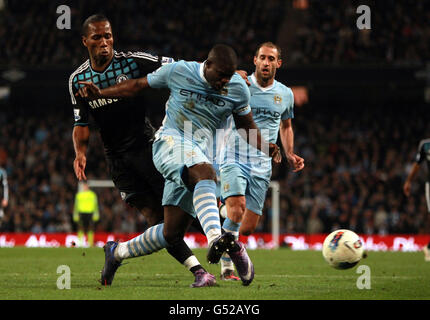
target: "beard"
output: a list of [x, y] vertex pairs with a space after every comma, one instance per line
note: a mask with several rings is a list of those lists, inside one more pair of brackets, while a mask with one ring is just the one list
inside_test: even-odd
[[262, 74], [264, 73], [261, 71], [257, 73], [259, 73], [260, 80], [261, 79], [265, 82], [269, 81], [269, 80], [274, 77], [272, 76], [274, 75], [273, 71], [270, 71], [266, 74]]

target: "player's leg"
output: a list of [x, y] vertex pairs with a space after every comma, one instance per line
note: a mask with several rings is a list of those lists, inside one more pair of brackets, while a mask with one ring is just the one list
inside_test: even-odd
[[249, 182], [248, 187], [246, 194], [246, 208], [245, 212], [240, 229], [240, 234], [247, 236], [251, 235], [255, 230], [260, 220], [261, 216], [263, 212], [264, 204], [268, 188], [269, 188], [271, 171], [266, 174], [256, 175], [252, 175], [248, 182]]
[[[191, 194], [185, 187], [180, 188], [173, 183], [168, 183], [163, 187], [165, 182], [160, 173], [155, 169], [152, 159], [152, 153], [147, 150], [142, 150], [138, 153], [134, 154], [127, 154], [117, 161], [111, 161], [110, 169], [114, 174], [114, 183], [121, 192], [126, 203], [133, 207], [137, 208], [144, 216], [149, 228], [159, 224], [164, 220], [165, 208], [164, 206], [168, 205], [172, 206], [179, 205], [183, 206], [188, 212], [193, 212], [192, 199], [192, 194], [189, 199], [183, 199], [185, 193]], [[173, 245], [167, 247], [167, 251], [178, 261], [185, 266], [197, 277], [196, 272], [199, 268], [200, 264], [182, 238]], [[142, 167], [142, 163], [147, 164]]]
[[222, 233], [218, 208], [218, 203], [216, 191], [216, 174], [214, 168], [208, 163], [203, 162], [203, 161], [188, 167], [184, 167], [182, 174], [182, 180], [189, 189], [193, 191], [193, 202], [196, 215], [203, 229], [208, 241], [208, 251], [207, 258], [210, 263], [218, 263], [222, 255], [225, 251], [236, 250], [238, 249], [236, 245], [234, 236], [230, 233]]
[[[149, 228], [142, 234], [126, 242], [119, 243], [111, 241], [105, 244], [105, 250], [106, 256], [105, 261], [105, 265], [102, 272], [101, 282], [106, 285], [110, 285], [117, 269], [121, 264], [122, 260], [150, 254], [170, 246], [173, 246], [182, 241], [185, 233], [192, 221], [192, 217], [178, 207], [170, 206], [165, 206], [165, 222]], [[203, 283], [197, 283], [193, 286], [205, 286], [215, 284], [207, 281], [211, 279], [204, 279]], [[188, 261], [191, 264], [196, 261]]]
[[[182, 223], [181, 221], [175, 222], [177, 219], [191, 222], [195, 226], [201, 227], [198, 221], [195, 217], [194, 208], [192, 201], [193, 194], [186, 188], [166, 179], [164, 190], [163, 198], [162, 202], [165, 207], [165, 225], [174, 226]], [[166, 248], [171, 255], [179, 262], [187, 268], [195, 277], [195, 281], [192, 285], [192, 287], [196, 287], [207, 286], [215, 284], [215, 278], [205, 270], [182, 238], [178, 239], [173, 239], [167, 242], [173, 241], [172, 245]], [[175, 230], [169, 230], [169, 228], [165, 228], [165, 232], [168, 234], [167, 238], [174, 238], [174, 234]], [[189, 228], [190, 223], [188, 222], [187, 229]]]
[[212, 166], [208, 163], [199, 163], [189, 167], [184, 167], [182, 178], [189, 190], [192, 190], [192, 198], [196, 215], [208, 239], [208, 243], [212, 243], [221, 233], [221, 228], [219, 220], [216, 193], [216, 173]]
[[[187, 220], [194, 214], [194, 209], [192, 203], [192, 193], [185, 187], [164, 179], [154, 166], [151, 157], [151, 167], [145, 169], [146, 181], [148, 185], [148, 189], [153, 185], [151, 199], [147, 199], [146, 203], [150, 203], [153, 215], [148, 222], [149, 226], [156, 224], [163, 220], [170, 219], [167, 217], [182, 217]], [[202, 272], [196, 272], [202, 268], [200, 263], [182, 237], [177, 241], [166, 248], [170, 255], [183, 265], [196, 277]], [[200, 226], [197, 220], [192, 218], [192, 223]], [[163, 214], [159, 214], [161, 207]], [[194, 284], [194, 287], [203, 285]]]
[[[226, 217], [222, 224], [222, 228], [224, 232], [229, 232], [233, 234], [236, 240], [239, 240], [239, 229], [241, 225], [242, 219], [245, 209], [245, 198], [242, 194], [237, 196], [230, 196], [224, 200], [225, 204], [224, 208], [226, 212]], [[234, 270], [234, 265], [232, 259], [228, 253], [224, 253], [221, 258], [221, 280], [239, 280], [239, 278], [235, 275]]]
[[77, 246], [82, 247], [86, 246], [85, 245], [85, 234], [89, 233], [88, 232], [89, 226], [89, 221], [88, 216], [90, 216], [90, 214], [83, 213], [79, 213], [78, 228], [77, 232], [79, 245]]
[[240, 249], [236, 244], [233, 235], [229, 233], [222, 234], [217, 203], [216, 190], [216, 173], [202, 149], [192, 141], [188, 140], [182, 136], [171, 133], [173, 135], [163, 136], [155, 140], [153, 144], [153, 159], [156, 167], [166, 180], [171, 180], [180, 185], [186, 186], [193, 194], [193, 202], [196, 215], [203, 229], [208, 240], [209, 247], [207, 257], [209, 262], [214, 263], [218, 263], [223, 252], [227, 250]]
[[[149, 227], [159, 224], [164, 220], [165, 209], [161, 209], [167, 205], [181, 205], [190, 212], [193, 212], [192, 199], [192, 194], [184, 187], [180, 188], [173, 183], [166, 183], [166, 187], [163, 189], [164, 180], [158, 171], [147, 177], [151, 172], [150, 167], [146, 167], [144, 174], [133, 161], [125, 161], [128, 165], [128, 170], [121, 170], [125, 173], [135, 172], [133, 176], [126, 174], [118, 175], [123, 178], [115, 180], [117, 187], [129, 190], [133, 189], [140, 190], [146, 189], [146, 192], [128, 192], [122, 191], [126, 202], [131, 206], [136, 208], [143, 213], [147, 222]], [[177, 242], [171, 231], [168, 233], [170, 239], [174, 239], [175, 243], [167, 248], [168, 252], [178, 261], [189, 269], [195, 277], [197, 281], [192, 285], [196, 287], [212, 285], [214, 283], [202, 269], [197, 259], [181, 237]], [[119, 249], [121, 254], [117, 256], [115, 260], [109, 259], [110, 255], [108, 249], [106, 261], [111, 261], [105, 266], [104, 270], [109, 270], [102, 273], [102, 283], [111, 284], [117, 268], [123, 259], [143, 255], [137, 250], [136, 255], [126, 253], [124, 244], [120, 244]], [[109, 246], [115, 246], [114, 250], [116, 250], [116, 245], [112, 243], [105, 247], [105, 253]], [[184, 197], [185, 193], [189, 194], [189, 198]], [[147, 207], [151, 210], [142, 210]], [[185, 228], [177, 228], [177, 230], [182, 230]], [[168, 225], [172, 225], [171, 220]], [[135, 157], [141, 159], [143, 157]], [[190, 216], [186, 215], [187, 219]], [[170, 228], [169, 230], [175, 230]]]
[[[241, 221], [240, 230], [245, 230], [248, 232], [254, 231], [259, 219], [255, 218], [256, 214], [261, 216], [267, 189], [269, 185], [269, 181], [270, 180], [255, 176], [247, 179], [248, 184], [245, 192], [246, 205], [245, 216]], [[249, 260], [249, 257], [244, 257], [248, 255], [245, 248], [242, 244], [241, 253], [240, 255], [235, 252], [230, 252], [229, 254], [236, 267], [240, 277], [244, 285], [248, 285], [253, 279], [253, 268], [252, 264], [248, 269], [242, 267], [245, 263], [239, 263], [236, 261], [239, 257], [245, 261]], [[227, 215], [228, 213], [228, 206], [227, 208]]]
[[88, 246], [91, 247], [95, 246], [94, 245], [94, 231], [95, 225], [93, 219], [93, 214], [88, 214], [88, 218], [89, 220], [88, 222], [87, 237]]
[[[224, 231], [231, 232], [237, 241], [239, 238], [239, 230], [246, 206], [245, 194], [247, 183], [246, 178], [241, 169], [236, 163], [222, 165], [220, 172], [221, 186], [220, 185], [221, 193], [221, 198], [223, 199], [224, 205], [222, 209], [225, 211], [225, 219], [222, 226]], [[229, 255], [224, 253], [221, 259], [221, 280], [239, 280], [239, 278], [234, 275], [234, 265]]]
[[[143, 212], [147, 221], [151, 225], [145, 232], [134, 238], [128, 241], [119, 243], [114, 241], [107, 242], [104, 247], [105, 255], [105, 264], [101, 276], [101, 283], [107, 285], [111, 285], [115, 274], [123, 259], [131, 258], [150, 254], [166, 247], [167, 243], [163, 236], [163, 230], [164, 226], [161, 222], [163, 218], [163, 211], [161, 208], [161, 202], [162, 190], [164, 181], [152, 184], [147, 181], [144, 171], [150, 169], [152, 164], [151, 157], [151, 150], [141, 150], [140, 152], [132, 153], [126, 153], [113, 158], [107, 158], [110, 173], [115, 186], [120, 190], [122, 198], [132, 207], [136, 207], [139, 211]], [[161, 188], [160, 195], [153, 191], [157, 188]], [[146, 206], [150, 207], [152, 210], [141, 210]]]
[[105, 285], [111, 285], [115, 274], [118, 268], [121, 264], [122, 260], [151, 254], [151, 253], [156, 252], [168, 246], [163, 234], [164, 223], [148, 228], [145, 232], [130, 240], [125, 242], [108, 241], [104, 246], [105, 256], [105, 264], [101, 274], [101, 283]]
[[253, 211], [246, 208], [245, 213], [245, 214], [243, 218], [241, 226], [239, 231], [241, 235], [248, 236], [252, 234], [255, 230], [260, 220], [261, 216]]
[[[248, 235], [252, 233], [258, 224], [259, 218], [261, 216], [265, 198], [270, 181], [270, 174], [269, 170], [266, 174], [252, 174], [240, 166], [228, 165], [222, 172], [222, 177], [225, 177], [222, 181], [223, 197], [228, 197], [226, 200], [227, 216], [230, 216], [229, 210], [233, 212], [232, 218], [241, 219], [240, 228], [238, 228], [241, 234]], [[229, 196], [233, 194], [242, 194], [245, 193], [245, 197]], [[230, 178], [236, 174], [237, 179], [232, 179]], [[228, 259], [224, 259], [224, 263], [228, 263]], [[246, 204], [246, 209], [241, 206]], [[232, 205], [228, 205], [230, 199]], [[244, 278], [241, 276], [242, 282]], [[233, 258], [233, 257], [230, 253], [230, 257]], [[240, 270], [238, 275], [241, 275]]]
[[223, 253], [227, 252], [236, 268], [242, 281], [243, 285], [248, 285], [253, 281], [254, 275], [254, 267], [249, 257], [243, 244], [239, 242], [231, 232], [226, 232], [217, 236], [211, 240], [210, 236], [210, 232], [217, 233], [221, 233], [220, 219], [216, 195], [216, 174], [214, 168], [204, 163], [200, 163], [185, 170], [186, 173], [182, 180], [191, 187], [194, 186], [193, 201], [196, 214], [207, 236], [209, 245], [208, 258], [208, 262], [216, 263], [220, 260]]
[[195, 275], [195, 281], [190, 287], [199, 287], [212, 286], [216, 284], [216, 280], [214, 276], [206, 271], [201, 265], [197, 258], [193, 254], [183, 239], [186, 232], [194, 219], [193, 217], [177, 206], [165, 206], [165, 221], [164, 236], [167, 242], [171, 244], [167, 248], [170, 253], [182, 264]]

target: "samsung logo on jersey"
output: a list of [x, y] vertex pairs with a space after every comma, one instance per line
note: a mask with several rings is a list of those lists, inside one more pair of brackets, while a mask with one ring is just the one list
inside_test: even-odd
[[102, 98], [90, 101], [89, 102], [90, 107], [94, 109], [110, 104], [111, 104], [118, 101], [120, 99], [100, 99]]
[[180, 89], [179, 94], [186, 97], [192, 98], [200, 102], [210, 102], [219, 107], [224, 107], [227, 103], [221, 99], [208, 95], [204, 95], [185, 89]]
[[260, 114], [265, 115], [269, 115], [275, 118], [279, 118], [281, 116], [280, 112], [274, 111], [268, 110], [270, 109], [260, 108], [254, 108], [252, 109], [256, 111], [254, 112], [256, 115]]

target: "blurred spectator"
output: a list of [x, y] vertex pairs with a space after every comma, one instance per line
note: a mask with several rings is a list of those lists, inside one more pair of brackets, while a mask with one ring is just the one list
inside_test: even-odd
[[[281, 34], [289, 31], [282, 29], [282, 24], [290, 9], [294, 11], [289, 1], [240, 0], [236, 1], [220, 0], [214, 2], [165, 0], [161, 6], [157, 0], [140, 1], [136, 0], [122, 1], [108, 0], [98, 1], [22, 0], [18, 1], [7, 1], [4, 9], [0, 12], [0, 61], [11, 66], [77, 65], [86, 58], [86, 53], [80, 42], [80, 27], [86, 17], [100, 11], [109, 17], [116, 31], [116, 47], [124, 51], [129, 50], [144, 49], [181, 59], [202, 61], [213, 43], [225, 43], [233, 46], [237, 52], [242, 65], [252, 65], [255, 46], [265, 41], [279, 41]], [[366, 64], [417, 65], [430, 60], [430, 1], [396, 0], [379, 1], [373, 0], [308, 0], [305, 5], [291, 14], [303, 16], [302, 20], [292, 21], [295, 31], [288, 44], [288, 65], [326, 64]], [[61, 30], [56, 28], [56, 7], [65, 4], [71, 8], [71, 30]], [[371, 10], [371, 29], [359, 30], [355, 24], [359, 15], [355, 12], [359, 5], [368, 5]]]
[[[59, 65], [76, 66], [88, 57], [80, 41], [80, 27], [87, 16], [101, 11], [108, 17], [116, 31], [116, 47], [123, 51], [144, 49], [180, 59], [203, 61], [214, 42], [232, 45], [244, 63], [252, 64], [254, 51], [257, 44], [270, 40], [276, 41], [279, 27], [286, 7], [286, 3], [273, 0], [203, 1], [186, 1], [166, 0], [161, 3], [156, 0], [139, 1], [135, 0], [123, 1], [107, 0], [81, 1], [53, 0], [23, 0], [19, 1], [7, 1], [5, 7], [0, 13], [0, 61], [6, 62], [11, 66], [28, 66]], [[60, 5], [68, 5], [71, 9], [71, 30], [61, 30], [56, 28], [56, 8]], [[266, 34], [270, 34], [274, 37], [268, 40]]]

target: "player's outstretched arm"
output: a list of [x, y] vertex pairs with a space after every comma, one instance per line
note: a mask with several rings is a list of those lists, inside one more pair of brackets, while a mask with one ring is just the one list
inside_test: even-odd
[[406, 196], [409, 197], [410, 195], [411, 188], [412, 182], [414, 179], [416, 175], [419, 170], [419, 164], [416, 162], [413, 163], [411, 170], [408, 175], [403, 186], [403, 191]]
[[[251, 145], [259, 150], [263, 152], [267, 155], [273, 158], [276, 163], [280, 163], [282, 159], [279, 147], [275, 144], [266, 141], [261, 135], [261, 133], [253, 119], [252, 112], [245, 115], [241, 115], [233, 114], [233, 116], [237, 130], [242, 137], [244, 139]], [[256, 137], [254, 139], [251, 137]]]
[[281, 142], [285, 152], [289, 165], [293, 168], [293, 172], [301, 171], [304, 167], [304, 159], [294, 153], [294, 131], [293, 133], [292, 123], [291, 119], [281, 120], [280, 131]]
[[91, 82], [79, 81], [78, 83], [85, 86], [80, 88], [76, 95], [79, 95], [83, 98], [87, 99], [102, 98], [126, 98], [133, 97], [137, 95], [144, 89], [149, 87], [149, 85], [146, 77], [135, 79], [129, 79], [121, 82], [112, 86], [102, 89], [98, 88], [95, 84]]
[[86, 154], [88, 146], [89, 139], [90, 133], [88, 126], [75, 126], [73, 130], [72, 138], [75, 152], [75, 159], [73, 163], [74, 171], [76, 176], [79, 181], [86, 180], [85, 170], [86, 166]]

